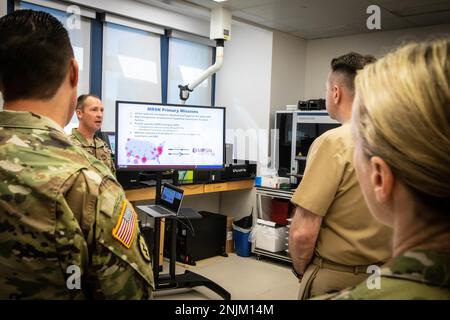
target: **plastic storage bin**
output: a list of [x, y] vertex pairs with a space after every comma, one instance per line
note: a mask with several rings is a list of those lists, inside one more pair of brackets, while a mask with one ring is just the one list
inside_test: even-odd
[[233, 224], [233, 231], [234, 247], [235, 251], [238, 256], [247, 257], [249, 257], [251, 253], [251, 242], [249, 242], [250, 238], [249, 238], [251, 230], [252, 229], [245, 229], [238, 227], [237, 226]]
[[253, 231], [252, 238], [254, 239], [256, 248], [264, 250], [271, 252], [276, 252], [283, 251], [287, 249], [287, 244], [286, 237], [287, 227], [277, 227], [259, 224], [257, 224]]

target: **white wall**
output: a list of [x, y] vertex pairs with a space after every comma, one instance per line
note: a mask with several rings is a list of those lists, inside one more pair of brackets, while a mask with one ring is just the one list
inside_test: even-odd
[[271, 88], [271, 121], [274, 112], [278, 110], [284, 110], [287, 104], [297, 104], [298, 100], [304, 99], [305, 89], [305, 78], [307, 41], [282, 32], [275, 31], [273, 34], [272, 69]]
[[220, 213], [234, 218], [234, 221], [236, 221], [251, 214], [254, 206], [256, 197], [256, 193], [254, 189], [247, 190], [242, 190], [223, 192], [221, 194], [220, 209]]
[[253, 189], [246, 190], [241, 190], [220, 192], [198, 195], [186, 196], [183, 200], [183, 206], [186, 207], [195, 209], [198, 211], [207, 211], [215, 213], [220, 213], [230, 217], [233, 217], [235, 221], [251, 214], [254, 205], [255, 193]]
[[331, 59], [346, 53], [353, 51], [363, 54], [371, 54], [380, 57], [406, 41], [415, 40], [423, 40], [436, 35], [450, 35], [450, 24], [446, 24], [419, 28], [414, 28], [380, 32], [368, 33], [359, 35], [307, 41], [307, 47], [305, 87], [305, 99], [325, 98], [325, 81], [330, 68]]
[[[251, 138], [247, 146], [253, 150], [248, 150], [246, 159], [256, 161], [260, 160], [267, 161], [268, 152], [267, 147], [268, 140], [270, 105], [272, 50], [272, 32], [239, 22], [233, 22], [231, 31], [232, 37], [230, 41], [225, 42], [223, 65], [217, 74], [216, 89], [216, 105], [226, 107], [227, 142], [232, 143], [232, 133], [242, 129], [242, 133], [249, 130]], [[242, 155], [237, 153], [237, 157], [243, 160]], [[234, 146], [235, 155], [239, 147]]]
[[0, 1], [0, 17], [4, 16], [7, 12], [7, 1], [3, 0], [4, 1]]
[[307, 41], [303, 39], [281, 32], [273, 31], [272, 62], [271, 95], [270, 121], [269, 125], [272, 130], [274, 127], [274, 116], [276, 111], [281, 110], [285, 110], [287, 105], [297, 104], [298, 101], [304, 99], [305, 91], [306, 54], [307, 45]]
[[220, 201], [221, 193], [211, 193], [209, 194], [196, 195], [188, 196], [184, 197], [183, 202], [183, 207], [192, 208], [198, 211], [207, 211], [215, 213], [220, 213]]

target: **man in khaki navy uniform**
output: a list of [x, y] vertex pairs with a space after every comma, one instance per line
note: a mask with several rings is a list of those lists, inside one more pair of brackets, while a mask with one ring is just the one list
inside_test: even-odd
[[100, 99], [94, 95], [86, 95], [88, 94], [78, 96], [76, 111], [77, 117], [79, 121], [79, 127], [72, 129], [72, 134], [69, 136], [74, 144], [81, 147], [90, 154], [105, 164], [111, 171], [115, 175], [116, 170], [112, 158], [112, 153], [105, 141], [95, 136], [96, 132], [101, 129], [103, 118], [104, 108]]
[[289, 249], [293, 262], [293, 271], [300, 280], [299, 299], [306, 299], [315, 296], [338, 291], [361, 282], [368, 276], [367, 267], [374, 264], [380, 265], [390, 257], [391, 230], [377, 222], [370, 213], [366, 205], [357, 180], [352, 163], [353, 153], [353, 144], [349, 123], [354, 95], [354, 80], [357, 70], [362, 69], [366, 63], [374, 61], [373, 57], [364, 57], [355, 53], [350, 53], [332, 60], [330, 72], [326, 83], [327, 89], [326, 103], [328, 114], [342, 124], [340, 127], [327, 131], [315, 140], [308, 153], [307, 163], [302, 180], [290, 201], [296, 206], [290, 230]]
[[[69, 122], [73, 114], [77, 96], [78, 68], [66, 30], [57, 19], [46, 13], [27, 10], [21, 10], [0, 18], [0, 90], [5, 98], [4, 110], [0, 114], [0, 299], [148, 299], [152, 297], [154, 282], [149, 253], [138, 226], [137, 215], [125, 197], [124, 192], [109, 169], [99, 161], [71, 143], [62, 128]], [[46, 80], [42, 81], [42, 74], [46, 74]]]

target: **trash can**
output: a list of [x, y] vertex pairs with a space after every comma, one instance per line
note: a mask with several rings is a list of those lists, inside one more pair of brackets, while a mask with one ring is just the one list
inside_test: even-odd
[[249, 236], [250, 236], [251, 229], [247, 229], [241, 228], [233, 224], [233, 231], [234, 245], [235, 251], [238, 256], [247, 257], [249, 257], [251, 253], [251, 244]]

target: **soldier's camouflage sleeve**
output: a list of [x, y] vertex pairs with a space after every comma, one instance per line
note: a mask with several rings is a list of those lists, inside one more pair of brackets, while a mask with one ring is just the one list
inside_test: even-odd
[[83, 281], [84, 291], [88, 298], [101, 299], [151, 299], [154, 288], [154, 283], [149, 252], [144, 240], [139, 231], [137, 216], [131, 205], [126, 199], [123, 191], [117, 182], [108, 177], [103, 178], [94, 171], [84, 170], [71, 183], [72, 187], [66, 194], [66, 200], [80, 224], [82, 231], [87, 239], [88, 253]]
[[355, 287], [346, 289], [334, 294], [317, 297], [316, 300], [328, 299], [339, 300], [361, 300], [359, 299], [372, 300], [384, 299], [391, 300], [450, 300], [450, 254], [442, 252], [424, 249], [414, 249], [404, 252], [390, 261], [381, 268], [377, 286], [372, 283], [370, 277]]
[[332, 293], [314, 297], [308, 300], [354, 300], [354, 298], [352, 296], [352, 292], [353, 288], [347, 288], [349, 289], [345, 289], [338, 292]]
[[110, 148], [105, 144], [104, 148], [107, 155], [107, 161], [106, 163], [107, 165], [110, 169], [114, 176], [116, 176], [116, 170], [114, 162], [112, 158], [112, 153]]

